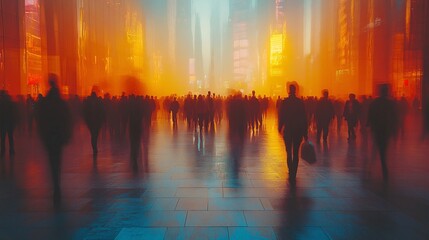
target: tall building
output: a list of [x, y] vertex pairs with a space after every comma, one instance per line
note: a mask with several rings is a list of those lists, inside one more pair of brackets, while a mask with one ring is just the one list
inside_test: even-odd
[[191, 87], [192, 89], [196, 83], [192, 82], [190, 71], [192, 67], [190, 63], [194, 62], [193, 57], [193, 47], [194, 45], [192, 31], [193, 24], [192, 23], [192, 0], [177, 0], [176, 5], [177, 10], [176, 15], [176, 47], [175, 45], [176, 55], [174, 77], [173, 81], [177, 83], [177, 89], [181, 89], [182, 94]]
[[265, 94], [270, 92], [272, 86], [270, 84], [269, 74], [270, 44], [270, 36], [272, 28], [273, 22], [273, 16], [280, 16], [277, 14], [275, 14], [276, 9], [274, 5], [276, 3], [273, 1], [258, 0], [256, 3], [255, 12], [255, 26], [254, 30], [256, 35], [256, 45], [257, 49], [256, 78], [255, 89]]
[[24, 39], [21, 35], [20, 29], [22, 29], [21, 14], [24, 7], [24, 1], [18, 1], [0, 0], [0, 11], [2, 21], [0, 23], [0, 89], [6, 89], [12, 94], [20, 94], [26, 87], [22, 72], [21, 66], [25, 63], [22, 62], [22, 49], [24, 45]]
[[[284, 88], [286, 82], [291, 82], [295, 81], [302, 86], [305, 84], [306, 78], [306, 69], [305, 69], [307, 61], [305, 49], [305, 33], [304, 29], [306, 29], [305, 25], [306, 21], [305, 10], [305, 1], [285, 1], [286, 35], [287, 39], [286, 44], [286, 49], [287, 55], [285, 70], [285, 80], [281, 84], [281, 94], [285, 93]], [[305, 93], [305, 89], [300, 88], [300, 93]], [[311, 27], [311, 23], [310, 25], [306, 27]]]
[[202, 39], [201, 27], [200, 18], [198, 14], [197, 13], [195, 22], [194, 41], [194, 52], [195, 66], [196, 86], [198, 90], [201, 89], [205, 89], [207, 86], [204, 70], [203, 58]]
[[36, 96], [40, 91], [40, 86], [42, 83], [43, 75], [42, 62], [41, 27], [40, 22], [41, 18], [40, 11], [40, 5], [38, 0], [29, 1], [27, 0], [25, 2], [25, 23], [24, 21], [25, 29], [25, 46], [24, 51], [25, 65], [24, 69], [23, 69], [26, 81], [23, 85], [27, 85], [27, 89], [22, 89], [27, 93]]
[[212, 8], [210, 19], [210, 64], [208, 78], [208, 87], [213, 91], [218, 93], [221, 88], [221, 75], [222, 69], [221, 60], [223, 52], [222, 45], [222, 39], [223, 35], [221, 30], [222, 20], [220, 12], [220, 4], [217, 0]]
[[232, 49], [233, 69], [233, 76], [230, 82], [229, 86], [235, 89], [242, 89], [247, 91], [252, 80], [251, 51], [251, 38], [250, 34], [251, 30], [250, 20], [251, 10], [251, 2], [246, 0], [230, 0], [230, 15], [232, 39], [233, 43]]
[[358, 86], [359, 82], [357, 78], [358, 62], [358, 44], [359, 28], [357, 12], [357, 0], [339, 0], [337, 7], [337, 12], [336, 17], [337, 17], [336, 40], [336, 58], [335, 81], [332, 87], [334, 94], [344, 94], [352, 92], [357, 93]]
[[416, 97], [421, 99], [422, 89], [422, 81], [424, 81], [424, 62], [427, 57], [426, 49], [428, 40], [429, 40], [425, 35], [429, 31], [427, 30], [426, 17], [429, 13], [427, 10], [428, 5], [427, 1], [421, 0], [405, 0], [404, 9], [404, 20], [405, 24], [403, 43], [403, 79], [397, 79], [395, 86], [398, 90], [398, 95], [404, 95], [414, 99]]
[[81, 90], [84, 95], [89, 94], [94, 85], [98, 86], [104, 91], [114, 94], [119, 94], [123, 91], [129, 91], [123, 81], [125, 76], [131, 75], [137, 78], [143, 85], [143, 78], [146, 77], [146, 60], [145, 23], [139, 1], [131, 0], [95, 1], [87, 0], [79, 0], [78, 5], [79, 9], [78, 28], [79, 76], [82, 85]]
[[1, 74], [2, 88], [7, 90], [12, 94], [31, 94], [44, 93], [46, 89], [46, 77], [48, 72], [52, 72], [59, 75], [61, 89], [65, 94], [76, 93], [78, 88], [76, 79], [77, 69], [76, 63], [77, 59], [76, 42], [76, 1], [54, 0], [26, 0], [8, 1], [2, 0], [0, 3], [2, 19], [1, 24]]
[[320, 47], [320, 52], [318, 60], [320, 65], [319, 85], [323, 89], [332, 89], [336, 80], [336, 65], [334, 64], [336, 55], [336, 20], [335, 18], [336, 12], [338, 1], [323, 1], [321, 5], [320, 26], [320, 37], [319, 41]]
[[270, 36], [269, 43], [269, 60], [268, 75], [270, 92], [271, 94], [280, 95], [284, 91], [288, 73], [286, 68], [287, 66], [287, 44], [288, 38], [287, 34], [286, 9], [286, 1], [282, 0], [276, 0], [274, 6], [274, 18], [271, 22], [269, 36]]
[[[423, 39], [423, 67], [422, 88], [421, 93], [422, 95], [420, 99], [422, 100], [423, 106], [426, 110], [429, 106], [429, 25], [424, 23], [421, 27], [420, 31], [424, 32]], [[423, 12], [421, 19], [423, 21], [424, 17], [429, 15], [429, 3], [428, 1], [420, 0], [422, 1], [419, 1], [423, 3], [423, 7], [421, 9]]]
[[78, 62], [77, 45], [77, 1], [63, 0], [41, 0], [41, 4], [42, 12], [44, 17], [42, 23], [42, 37], [44, 37], [42, 45], [45, 44], [47, 50], [46, 59], [47, 72], [56, 73], [59, 77], [59, 82], [62, 92], [66, 95], [79, 93], [79, 88], [77, 80], [78, 76], [78, 68], [76, 63]]

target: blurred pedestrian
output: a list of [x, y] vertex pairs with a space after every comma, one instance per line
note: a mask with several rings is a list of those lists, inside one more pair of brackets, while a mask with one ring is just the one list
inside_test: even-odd
[[284, 100], [280, 103], [278, 115], [278, 130], [282, 135], [285, 143], [287, 154], [287, 163], [289, 171], [289, 180], [293, 182], [295, 181], [298, 167], [299, 159], [299, 148], [303, 138], [306, 140], [308, 139], [307, 133], [308, 129], [307, 118], [304, 102], [296, 96], [296, 86], [292, 84], [289, 87], [289, 97]]
[[373, 135], [374, 141], [378, 149], [382, 167], [383, 178], [386, 180], [388, 179], [388, 172], [386, 160], [387, 151], [389, 140], [397, 133], [398, 127], [398, 112], [397, 107], [394, 100], [390, 99], [388, 93], [388, 84], [383, 84], [379, 86], [379, 95], [370, 105], [368, 116], [368, 124], [370, 128]]
[[94, 157], [98, 154], [98, 138], [102, 125], [105, 121], [106, 116], [103, 102], [101, 98], [97, 97], [96, 93], [93, 91], [90, 96], [85, 99], [83, 103], [83, 114], [85, 123], [88, 128], [90, 132], [91, 138], [91, 143]]
[[356, 134], [355, 129], [357, 125], [359, 119], [360, 105], [358, 101], [356, 99], [356, 95], [352, 93], [350, 94], [349, 95], [349, 99], [345, 104], [343, 115], [348, 125], [348, 141], [352, 141], [356, 139]]
[[48, 154], [50, 168], [54, 191], [53, 195], [54, 203], [58, 205], [61, 199], [60, 182], [61, 160], [63, 147], [68, 143], [71, 137], [71, 116], [69, 108], [66, 102], [61, 98], [59, 89], [57, 83], [57, 76], [53, 74], [49, 74], [49, 81], [50, 89], [47, 94], [46, 97], [41, 99], [37, 109], [36, 118], [41, 139]]
[[316, 107], [315, 116], [317, 128], [317, 141], [319, 144], [323, 133], [323, 142], [327, 142], [328, 135], [329, 129], [330, 124], [335, 115], [335, 112], [334, 107], [332, 102], [329, 98], [329, 94], [328, 90], [324, 89], [322, 92], [323, 97], [319, 100]]
[[18, 118], [17, 106], [16, 106], [11, 97], [5, 90], [0, 90], [0, 123], [1, 145], [1, 157], [4, 157], [6, 152], [6, 134], [9, 142], [9, 153], [12, 157], [15, 153], [14, 142], [14, 130], [16, 126]]

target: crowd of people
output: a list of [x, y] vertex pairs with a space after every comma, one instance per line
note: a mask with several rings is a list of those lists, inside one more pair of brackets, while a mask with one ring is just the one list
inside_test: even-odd
[[[214, 133], [226, 114], [229, 126], [228, 137], [233, 148], [232, 155], [234, 169], [239, 169], [239, 159], [244, 147], [244, 140], [248, 132], [260, 130], [269, 112], [276, 112], [278, 117], [278, 130], [285, 142], [290, 181], [295, 181], [299, 159], [299, 148], [303, 140], [308, 141], [308, 131], [316, 132], [316, 143], [327, 142], [331, 126], [335, 125], [339, 132], [344, 120], [347, 124], [348, 141], [356, 141], [356, 127], [365, 135], [367, 127], [372, 130], [374, 142], [378, 148], [384, 176], [386, 180], [388, 175], [386, 160], [386, 155], [389, 139], [403, 133], [406, 115], [411, 111], [419, 112], [420, 103], [416, 99], [410, 105], [405, 97], [395, 100], [391, 99], [388, 94], [388, 87], [384, 85], [380, 86], [379, 97], [374, 98], [363, 96], [358, 101], [355, 94], [350, 94], [348, 100], [330, 98], [328, 90], [324, 90], [321, 97], [298, 97], [295, 84], [288, 87], [289, 97], [275, 99], [265, 96], [257, 96], [255, 91], [248, 95], [236, 92], [226, 97], [209, 92], [205, 95], [170, 96], [164, 97], [130, 95], [112, 96], [107, 93], [100, 97], [96, 90], [89, 96], [82, 99], [77, 96], [70, 97], [67, 101], [63, 99], [57, 85], [57, 76], [49, 75], [50, 91], [44, 96], [40, 94], [35, 100], [29, 94], [25, 100], [20, 96], [16, 102], [6, 91], [0, 91], [0, 112], [1, 156], [4, 157], [6, 153], [6, 136], [8, 137], [10, 157], [15, 154], [14, 131], [28, 131], [31, 135], [35, 126], [47, 152], [54, 189], [54, 199], [60, 200], [60, 170], [62, 149], [70, 140], [74, 123], [82, 121], [87, 127], [95, 160], [98, 153], [98, 140], [100, 133], [122, 140], [127, 135], [129, 141], [131, 162], [133, 169], [137, 170], [142, 145], [146, 147], [152, 122], [157, 119], [167, 119], [175, 129], [180, 121], [185, 121], [188, 129], [201, 133], [210, 131]], [[424, 129], [429, 129], [426, 120]]]

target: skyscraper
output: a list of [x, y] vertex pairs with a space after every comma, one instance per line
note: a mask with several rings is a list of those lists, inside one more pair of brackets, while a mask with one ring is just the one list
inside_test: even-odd
[[200, 18], [198, 14], [196, 16], [195, 25], [195, 29], [194, 34], [195, 32], [194, 45], [194, 49], [195, 69], [197, 85], [198, 89], [205, 88], [206, 88], [206, 82], [204, 71], [203, 57], [202, 48], [202, 38], [201, 27]]
[[250, 54], [250, 41], [251, 43], [250, 35], [251, 27], [249, 23], [249, 18], [251, 14], [251, 2], [246, 0], [230, 0], [230, 15], [232, 31], [233, 49], [233, 88], [246, 89], [247, 91], [248, 85], [251, 81], [252, 74], [251, 69]]
[[192, 25], [192, 0], [177, 0], [176, 5], [177, 10], [176, 15], [176, 47], [175, 45], [176, 55], [174, 77], [173, 81], [177, 83], [178, 88], [184, 92], [189, 88], [190, 76], [189, 72], [191, 59], [193, 58], [193, 50]]

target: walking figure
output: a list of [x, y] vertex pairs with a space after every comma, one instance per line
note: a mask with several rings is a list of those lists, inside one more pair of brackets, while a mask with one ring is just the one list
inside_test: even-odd
[[282, 135], [285, 143], [287, 154], [287, 163], [289, 171], [289, 180], [293, 182], [295, 181], [298, 167], [299, 159], [299, 148], [303, 138], [307, 141], [308, 137], [307, 134], [308, 130], [307, 117], [304, 102], [300, 99], [296, 97], [296, 86], [292, 84], [289, 87], [289, 97], [284, 100], [280, 103], [278, 115], [278, 130]]
[[58, 205], [61, 199], [60, 182], [61, 160], [63, 147], [68, 143], [71, 137], [71, 116], [69, 108], [66, 102], [61, 98], [59, 89], [57, 85], [57, 76], [53, 74], [49, 74], [49, 81], [50, 89], [45, 98], [41, 99], [37, 109], [38, 111], [36, 117], [41, 139], [48, 154], [50, 168], [54, 191], [53, 196], [54, 200], [54, 204]]
[[351, 141], [356, 139], [356, 134], [355, 129], [357, 125], [359, 117], [360, 108], [360, 104], [359, 103], [356, 99], [356, 95], [354, 94], [349, 94], [349, 100], [346, 102], [343, 115], [348, 125], [348, 140]]
[[0, 123], [1, 145], [1, 157], [4, 157], [6, 152], [6, 134], [9, 142], [9, 153], [11, 157], [15, 154], [14, 141], [14, 137], [13, 135], [17, 120], [17, 107], [12, 100], [10, 95], [4, 90], [0, 90]]
[[98, 153], [98, 147], [97, 145], [99, 133], [106, 116], [104, 106], [102, 100], [97, 96], [95, 92], [92, 92], [90, 96], [84, 100], [83, 105], [83, 113], [85, 122], [90, 132], [91, 138], [91, 143], [93, 151], [93, 154], [95, 157]]
[[319, 100], [317, 104], [315, 113], [315, 117], [317, 128], [317, 141], [319, 144], [322, 136], [322, 131], [323, 133], [323, 142], [327, 142], [328, 135], [329, 129], [330, 124], [335, 115], [335, 112], [333, 104], [329, 98], [329, 94], [328, 90], [323, 90], [322, 95], [323, 93], [323, 97]]
[[387, 151], [388, 145], [390, 138], [396, 135], [398, 128], [398, 115], [397, 108], [395, 102], [388, 97], [388, 84], [382, 84], [379, 88], [379, 92], [380, 96], [373, 101], [370, 105], [368, 116], [368, 124], [371, 130], [373, 135], [374, 141], [378, 149], [382, 167], [383, 178], [386, 180], [388, 179], [388, 172], [386, 160]]
[[169, 110], [171, 112], [172, 116], [173, 127], [177, 127], [178, 122], [177, 121], [177, 113], [179, 112], [180, 106], [179, 102], [178, 102], [176, 97], [174, 97], [173, 101], [170, 103]]

